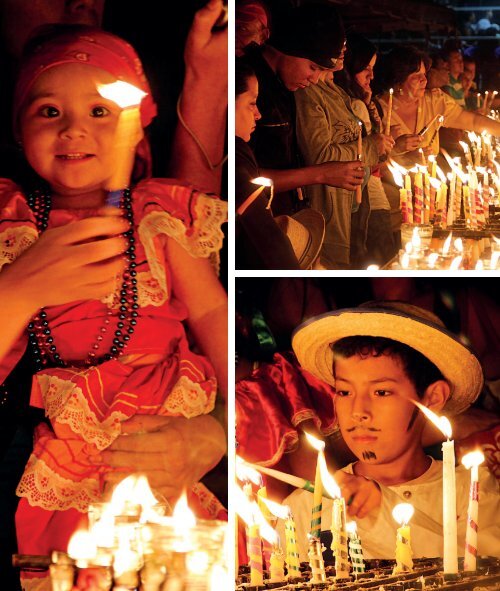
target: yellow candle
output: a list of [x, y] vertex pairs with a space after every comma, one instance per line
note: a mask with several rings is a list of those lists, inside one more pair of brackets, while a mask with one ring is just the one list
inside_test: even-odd
[[454, 574], [458, 573], [457, 541], [457, 522], [456, 499], [455, 468], [454, 440], [448, 440], [442, 444], [443, 460], [443, 533], [444, 541], [443, 568], [444, 574]]
[[318, 583], [326, 582], [326, 577], [322, 552], [320, 539], [310, 536], [308, 554], [312, 575], [311, 582]]
[[270, 560], [270, 581], [285, 581], [284, 568], [284, 560], [283, 553], [281, 547], [278, 545], [273, 547], [273, 549]]
[[410, 528], [408, 524], [413, 514], [414, 510], [413, 505], [406, 503], [402, 503], [395, 506], [392, 513], [394, 518], [401, 526], [397, 529], [396, 546], [396, 564], [393, 571], [394, 574], [411, 571], [413, 567], [410, 532]]
[[[362, 123], [360, 120], [358, 123], [359, 127], [358, 142], [358, 148], [357, 146], [358, 155], [357, 157], [359, 161], [362, 161]], [[361, 185], [356, 188], [355, 195], [356, 203], [360, 204], [362, 200], [362, 190]]]
[[288, 577], [296, 577], [300, 575], [299, 554], [297, 543], [296, 528], [292, 515], [290, 515], [285, 521], [285, 530], [286, 552], [286, 558]]
[[251, 579], [250, 584], [254, 586], [257, 585], [263, 585], [263, 566], [261, 544], [261, 539], [259, 533], [259, 528], [258, 524], [254, 524], [248, 527], [248, 550], [250, 569], [250, 573]]

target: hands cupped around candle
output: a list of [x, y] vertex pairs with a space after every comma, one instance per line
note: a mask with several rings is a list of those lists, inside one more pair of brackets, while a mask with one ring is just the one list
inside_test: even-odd
[[380, 489], [376, 482], [369, 480], [362, 476], [352, 475], [338, 470], [335, 474], [335, 480], [341, 489], [341, 493], [346, 501], [346, 508], [349, 515], [353, 517], [363, 518], [374, 509], [380, 506], [382, 497]]

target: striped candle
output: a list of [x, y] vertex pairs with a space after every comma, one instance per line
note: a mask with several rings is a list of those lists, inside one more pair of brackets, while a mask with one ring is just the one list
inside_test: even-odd
[[355, 577], [359, 574], [365, 572], [365, 567], [361, 541], [357, 534], [356, 522], [353, 521], [346, 524], [346, 528], [349, 536], [349, 553]]
[[331, 545], [332, 553], [335, 558], [335, 564], [336, 578], [340, 579], [349, 578], [349, 572], [348, 551], [347, 542], [346, 519], [345, 501], [343, 497], [333, 499], [332, 522], [331, 528], [332, 538], [332, 543]]
[[326, 576], [320, 539], [315, 537], [309, 536], [309, 546], [308, 555], [312, 573], [311, 583], [319, 583], [326, 582]]
[[307, 433], [306, 432], [306, 437], [309, 442], [318, 452], [318, 457], [316, 467], [315, 480], [313, 498], [313, 505], [311, 519], [311, 528], [310, 535], [314, 538], [320, 538], [321, 530], [322, 506], [322, 501], [323, 489], [320, 468], [321, 459], [324, 458], [324, 449], [325, 445], [323, 441], [319, 440]]
[[297, 544], [296, 529], [295, 523], [291, 514], [285, 521], [285, 530], [286, 552], [286, 566], [287, 564], [288, 577], [295, 577], [300, 575], [299, 557], [299, 553]]
[[478, 528], [478, 512], [479, 490], [478, 467], [484, 460], [484, 455], [479, 451], [467, 453], [462, 459], [462, 463], [471, 470], [471, 480], [469, 501], [468, 510], [464, 560], [464, 571], [476, 571], [477, 546]]
[[414, 214], [413, 219], [414, 223], [419, 224], [423, 223], [423, 192], [422, 175], [420, 172], [416, 172], [414, 179]]
[[253, 524], [248, 527], [248, 552], [251, 578], [250, 583], [252, 586], [263, 585], [263, 565], [261, 545], [261, 539], [259, 533], [259, 524]]

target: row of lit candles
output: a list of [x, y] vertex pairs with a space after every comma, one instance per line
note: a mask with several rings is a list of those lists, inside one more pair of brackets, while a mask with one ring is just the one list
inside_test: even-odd
[[[332, 550], [335, 561], [335, 573], [337, 580], [350, 577], [350, 568], [347, 551], [348, 544], [354, 576], [364, 571], [364, 565], [361, 541], [357, 535], [355, 521], [347, 525], [345, 504], [334, 478], [328, 471], [324, 454], [324, 443], [308, 434], [308, 439], [318, 453], [317, 465], [314, 486], [308, 481], [271, 469], [247, 463], [238, 458], [236, 472], [238, 479], [245, 481], [244, 491], [236, 486], [236, 511], [247, 525], [247, 535], [251, 585], [263, 585], [263, 565], [261, 545], [262, 538], [268, 541], [273, 548], [270, 560], [270, 581], [285, 580], [283, 556], [278, 535], [254, 499], [250, 482], [262, 483], [260, 472], [313, 493], [314, 495], [308, 556], [310, 561], [312, 582], [326, 582], [320, 539], [323, 495], [333, 499], [331, 530], [332, 534]], [[440, 429], [447, 439], [442, 445], [443, 459], [443, 569], [445, 577], [458, 577], [455, 466], [455, 456], [451, 425], [446, 417], [437, 415], [419, 403], [415, 402], [425, 415]], [[471, 480], [464, 554], [464, 571], [476, 571], [478, 507], [479, 495], [478, 466], [485, 460], [480, 450], [465, 455], [462, 459], [463, 466], [471, 470]], [[290, 508], [265, 499], [262, 486], [257, 495], [274, 517], [285, 520], [285, 559], [288, 575], [292, 579], [300, 575], [296, 530]], [[407, 503], [394, 506], [393, 515], [400, 527], [396, 530], [395, 573], [411, 571], [413, 566], [409, 523], [413, 513], [413, 506]]]
[[20, 568], [48, 566], [53, 591], [71, 591], [73, 587], [84, 590], [103, 591], [143, 588], [149, 591], [160, 591], [166, 581], [173, 588], [181, 588], [189, 591], [190, 587], [215, 591], [228, 584], [226, 563], [224, 559], [225, 525], [220, 522], [198, 522], [188, 506], [185, 494], [180, 497], [171, 516], [164, 514], [170, 508], [157, 500], [151, 490], [145, 476], [129, 476], [116, 487], [110, 502], [97, 503], [89, 507], [89, 528], [76, 531], [69, 541], [67, 553], [53, 552], [51, 558], [16, 555], [14, 561]]

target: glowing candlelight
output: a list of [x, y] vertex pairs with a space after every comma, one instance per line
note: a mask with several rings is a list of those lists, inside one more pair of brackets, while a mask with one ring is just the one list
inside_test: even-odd
[[93, 536], [87, 530], [77, 530], [72, 536], [68, 545], [68, 553], [70, 557], [74, 559], [77, 567], [82, 568], [86, 568], [95, 561], [97, 554], [97, 547]]
[[478, 512], [479, 490], [479, 485], [478, 466], [485, 461], [484, 454], [480, 451], [473, 451], [463, 456], [462, 463], [466, 468], [471, 470], [471, 480], [466, 535], [464, 558], [464, 571], [476, 571], [476, 566], [478, 527]]
[[268, 510], [276, 517], [284, 520], [285, 524], [285, 538], [286, 560], [288, 573], [288, 577], [296, 577], [300, 575], [299, 556], [296, 535], [296, 528], [290, 508], [285, 505], [281, 505], [268, 499], [263, 499], [263, 503], [267, 506]]
[[457, 540], [457, 522], [456, 499], [455, 468], [455, 463], [454, 442], [451, 438], [452, 434], [452, 429], [449, 421], [446, 417], [437, 415], [432, 411], [418, 402], [413, 401], [429, 420], [444, 434], [447, 439], [442, 445], [443, 457], [443, 536], [444, 540], [443, 567], [444, 574], [453, 576], [458, 573]]
[[119, 116], [115, 134], [115, 155], [116, 167], [107, 184], [107, 188], [111, 193], [106, 204], [118, 206], [121, 195], [119, 192], [129, 186], [134, 160], [136, 147], [142, 136], [142, 129], [140, 117], [140, 104], [146, 93], [132, 85], [122, 81], [117, 81], [111, 84], [99, 85], [97, 90], [101, 96], [117, 104], [122, 110]]
[[448, 255], [450, 249], [452, 237], [452, 232], [450, 232], [443, 245], [442, 252], [443, 255]]
[[393, 571], [394, 574], [412, 571], [413, 566], [411, 544], [409, 522], [414, 513], [414, 509], [412, 505], [408, 503], [402, 503], [395, 506], [392, 513], [394, 519], [401, 526], [397, 529], [396, 552], [396, 564]]
[[322, 484], [320, 466], [321, 458], [324, 458], [324, 453], [325, 443], [309, 434], [305, 432], [306, 438], [308, 441], [318, 453], [315, 478], [314, 491], [314, 498], [311, 523], [311, 536], [315, 538], [320, 538], [321, 528], [322, 506]]
[[[270, 196], [267, 206], [266, 204], [266, 209], [270, 209], [274, 195], [274, 184], [271, 178], [264, 177], [256, 177], [249, 182], [257, 185], [261, 185], [259, 195], [264, 187], [270, 187]], [[259, 191], [259, 189], [256, 190]]]
[[[235, 499], [234, 504], [236, 513], [243, 519], [247, 526], [247, 552], [249, 560], [250, 570], [251, 585], [263, 585], [263, 565], [261, 543], [259, 524], [257, 516], [260, 512], [255, 501], [250, 501], [240, 487], [236, 486], [234, 495]], [[263, 525], [270, 527], [262, 517]]]
[[347, 539], [346, 522], [346, 515], [345, 500], [341, 496], [341, 492], [333, 476], [329, 473], [324, 455], [318, 459], [320, 472], [323, 485], [333, 499], [331, 530], [332, 536], [332, 542], [331, 547], [332, 553], [335, 558], [335, 575], [337, 579], [344, 579], [349, 577], [349, 569]]
[[430, 269], [434, 269], [436, 263], [439, 257], [439, 254], [434, 252], [428, 255], [428, 266]]
[[358, 574], [365, 572], [365, 567], [361, 541], [357, 534], [357, 527], [355, 521], [352, 521], [345, 524], [349, 539], [349, 553], [353, 567], [354, 576], [357, 577]]
[[390, 135], [390, 128], [392, 111], [393, 101], [393, 88], [390, 88], [389, 93], [389, 99], [387, 117], [386, 122], [385, 135]]

